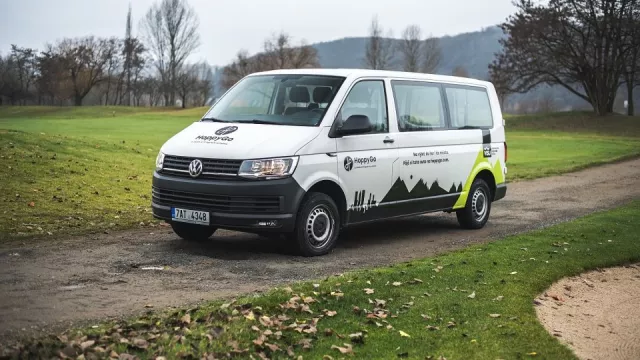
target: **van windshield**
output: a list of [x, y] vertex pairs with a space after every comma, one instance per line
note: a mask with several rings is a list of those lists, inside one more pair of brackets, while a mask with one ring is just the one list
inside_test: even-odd
[[308, 126], [318, 126], [341, 85], [345, 79], [344, 77], [308, 75], [287, 74], [285, 75], [263, 75], [246, 77], [224, 95], [204, 116], [201, 121], [240, 122], [248, 122], [279, 125]]

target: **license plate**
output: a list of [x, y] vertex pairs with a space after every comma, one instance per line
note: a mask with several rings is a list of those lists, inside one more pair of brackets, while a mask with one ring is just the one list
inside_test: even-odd
[[209, 225], [210, 221], [209, 212], [184, 209], [176, 208], [171, 209], [172, 220], [174, 221], [183, 222], [202, 225]]

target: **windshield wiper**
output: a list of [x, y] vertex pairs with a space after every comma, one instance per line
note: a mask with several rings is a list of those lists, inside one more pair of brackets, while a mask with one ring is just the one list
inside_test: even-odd
[[244, 122], [258, 124], [278, 125], [281, 125], [281, 123], [270, 121], [265, 120], [253, 119], [254, 120], [246, 121], [241, 121]]
[[201, 121], [207, 121], [216, 122], [220, 122], [225, 123], [230, 121], [226, 121], [211, 117], [207, 117], [209, 118], [202, 118]]

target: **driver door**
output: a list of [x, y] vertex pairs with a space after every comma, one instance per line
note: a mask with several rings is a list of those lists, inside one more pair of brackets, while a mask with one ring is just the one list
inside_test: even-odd
[[345, 136], [337, 138], [338, 164], [338, 173], [346, 193], [348, 215], [346, 223], [359, 223], [387, 217], [386, 213], [380, 204], [391, 188], [393, 175], [393, 165], [398, 157], [398, 150], [392, 135], [389, 131], [389, 116], [384, 79], [367, 79], [358, 81], [352, 86], [338, 114], [336, 121], [346, 121], [351, 115], [366, 115], [373, 126], [369, 133]]

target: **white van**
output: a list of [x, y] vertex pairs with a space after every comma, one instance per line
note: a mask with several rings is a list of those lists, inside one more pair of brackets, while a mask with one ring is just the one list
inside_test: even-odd
[[254, 73], [244, 78], [225, 93], [202, 118], [168, 140], [160, 149], [153, 178], [152, 203], [154, 216], [170, 223], [176, 234], [187, 240], [206, 240], [218, 229], [229, 229], [261, 234], [284, 234], [304, 256], [324, 255], [333, 248], [343, 227], [380, 220], [439, 211], [456, 212], [461, 227], [471, 229], [482, 228], [488, 220], [492, 202], [506, 196], [507, 150], [503, 118], [494, 86], [488, 82], [465, 78], [414, 73], [351, 69], [298, 69]]

